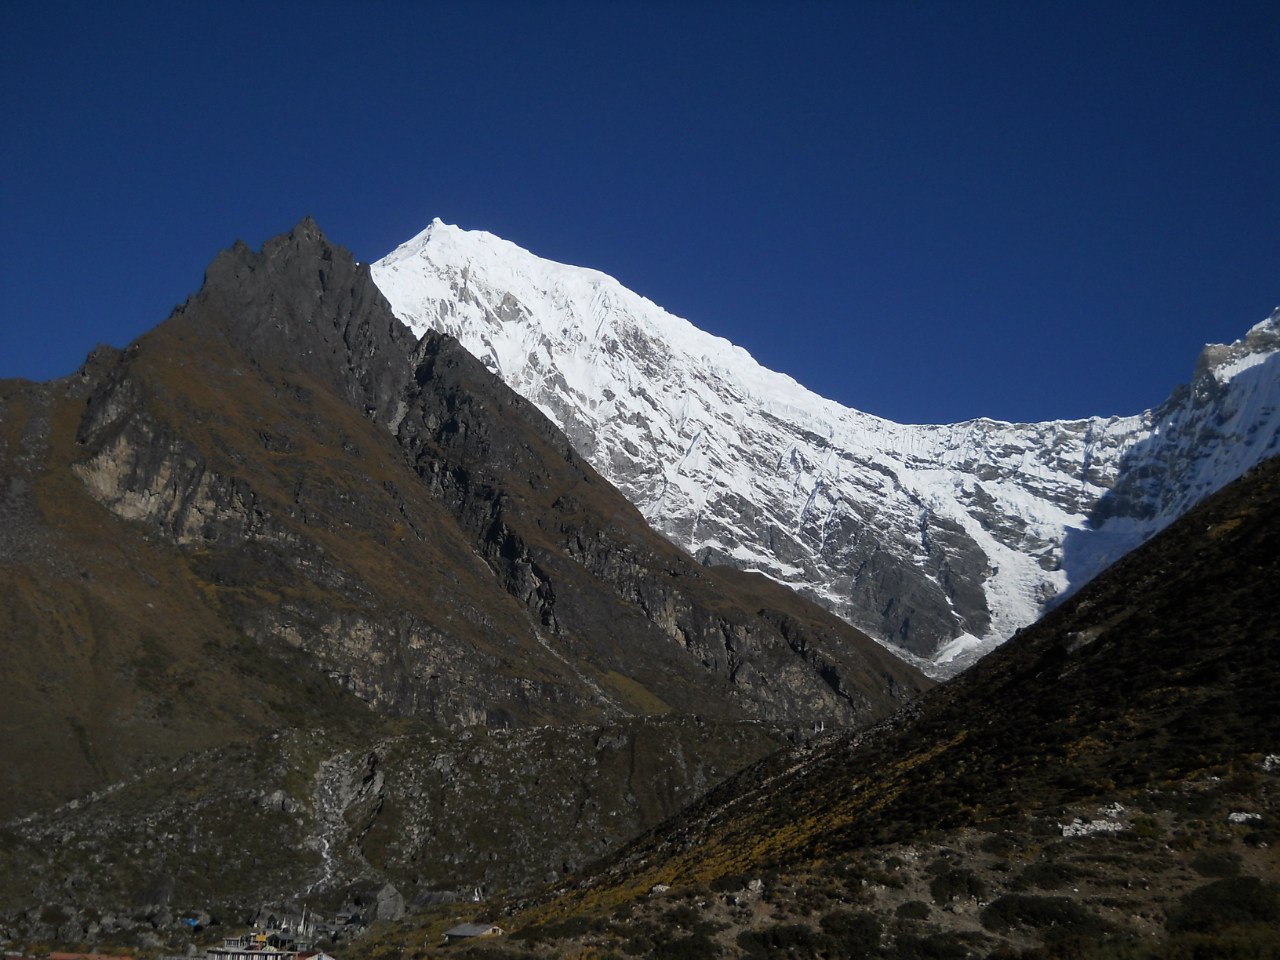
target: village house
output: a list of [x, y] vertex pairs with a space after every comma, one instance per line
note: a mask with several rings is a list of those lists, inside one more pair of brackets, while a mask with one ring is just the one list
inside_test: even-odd
[[280, 958], [293, 955], [298, 950], [285, 948], [276, 935], [276, 944], [270, 943], [268, 933], [251, 933], [238, 937], [224, 938], [221, 946], [209, 947], [205, 954], [206, 960], [267, 960], [267, 958]]
[[328, 955], [313, 949], [309, 942], [296, 939], [289, 933], [278, 930], [251, 932], [238, 937], [224, 938], [221, 946], [209, 947], [205, 953], [205, 960], [317, 960], [334, 960]]

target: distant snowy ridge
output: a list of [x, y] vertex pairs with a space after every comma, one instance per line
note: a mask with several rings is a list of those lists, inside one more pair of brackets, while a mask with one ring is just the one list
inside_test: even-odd
[[1019, 424], [982, 419], [947, 425], [903, 425], [844, 407], [759, 364], [744, 350], [673, 315], [601, 272], [549, 262], [489, 233], [463, 230], [439, 221], [371, 267], [375, 280], [400, 318], [419, 334], [431, 329], [449, 333], [562, 428], [583, 456], [627, 495], [659, 530], [703, 559], [760, 571], [807, 594], [878, 639], [932, 661], [936, 672], [951, 672], [1036, 619], [1052, 600], [1073, 589], [1206, 496], [1280, 448], [1280, 309], [1234, 344], [1204, 349], [1192, 382], [1159, 407], [1134, 416]]

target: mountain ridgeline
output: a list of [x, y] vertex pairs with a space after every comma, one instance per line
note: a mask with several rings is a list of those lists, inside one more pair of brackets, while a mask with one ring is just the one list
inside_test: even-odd
[[902, 425], [844, 407], [757, 363], [745, 351], [674, 316], [602, 273], [546, 261], [500, 238], [436, 222], [373, 266], [373, 276], [401, 318], [416, 331], [446, 331], [558, 424], [591, 463], [630, 498], [655, 527], [703, 560], [760, 571], [800, 591], [906, 655], [926, 658], [933, 673], [952, 674], [1009, 636], [1204, 497], [1280, 449], [1280, 310], [1233, 344], [1205, 348], [1188, 387], [1178, 388], [1163, 405], [1136, 415], [1013, 424], [984, 419], [945, 425]]
[[[75, 374], [50, 383], [0, 382], [0, 826], [0, 943], [181, 951], [195, 945], [192, 925], [237, 928], [270, 902], [387, 925], [341, 945], [360, 960], [420, 955], [446, 925], [504, 909], [522, 939], [484, 955], [803, 956], [1072, 956], [1218, 932], [1195, 924], [1230, 900], [1247, 941], [1254, 922], [1280, 926], [1273, 846], [1280, 784], [1277, 608], [1280, 508], [1278, 312], [1234, 345], [1206, 349], [1191, 386], [1142, 416], [1042, 424], [897, 425], [825, 402], [592, 271], [546, 263], [498, 239], [439, 225], [369, 269], [306, 221], [255, 251], [240, 243], [213, 261], [200, 291], [127, 349], [97, 348]], [[963, 675], [939, 687], [850, 622], [949, 669], [1014, 636]], [[1074, 847], [1074, 821], [1103, 806], [1110, 840]], [[1027, 890], [1071, 881], [1071, 895], [1031, 896]], [[1196, 899], [1206, 870], [1226, 884]]]
[[[86, 907], [208, 908], [390, 883], [413, 895], [541, 879], [630, 836], [799, 729], [864, 725], [884, 717], [931, 682], [838, 618], [763, 577], [707, 568], [650, 529], [638, 511], [578, 456], [562, 433], [446, 335], [409, 333], [361, 266], [307, 221], [255, 252], [240, 243], [212, 262], [202, 290], [127, 349], [98, 348], [78, 373], [46, 384], [0, 383], [0, 562], [6, 695], [1, 704], [0, 816], [12, 818], [0, 914], [17, 918], [33, 903], [29, 876], [45, 877], [42, 895], [78, 918]], [[481, 839], [470, 832], [463, 781], [485, 796], [540, 775], [508, 797], [514, 810]], [[462, 820], [456, 835], [390, 839], [393, 818], [422, 819], [422, 805]], [[441, 776], [475, 755], [472, 731], [494, 732], [487, 772]], [[211, 874], [189, 863], [194, 837], [224, 851], [227, 862]], [[124, 870], [101, 872], [139, 829], [147, 836]], [[246, 838], [236, 854], [215, 827], [240, 821]], [[436, 759], [404, 744], [410, 730], [438, 744]], [[540, 744], [539, 728], [565, 729], [563, 750]], [[80, 839], [77, 844], [47, 844], [45, 830]], [[54, 877], [97, 876], [61, 889]], [[517, 827], [536, 818], [535, 840]], [[541, 769], [524, 753], [548, 755]]]

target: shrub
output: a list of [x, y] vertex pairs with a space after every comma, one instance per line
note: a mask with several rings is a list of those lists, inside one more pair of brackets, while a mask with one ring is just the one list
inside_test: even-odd
[[1186, 932], [1212, 933], [1230, 926], [1253, 923], [1273, 924], [1280, 921], [1280, 889], [1276, 884], [1263, 882], [1255, 876], [1224, 878], [1194, 889], [1183, 895], [1177, 907], [1170, 911], [1165, 928], [1173, 933]]
[[737, 937], [737, 943], [746, 956], [766, 960], [781, 960], [785, 958], [812, 956], [825, 947], [827, 942], [826, 936], [800, 924], [779, 924], [756, 931], [744, 931]]
[[1254, 822], [1254, 827], [1247, 832], [1243, 838], [1244, 842], [1254, 847], [1260, 847], [1273, 846], [1280, 842], [1280, 825], [1274, 817], [1261, 823]]
[[838, 910], [825, 914], [820, 920], [821, 929], [828, 937], [828, 949], [839, 955], [852, 957], [870, 953], [878, 949], [882, 933], [882, 925], [876, 917], [869, 913], [844, 910]]
[[1080, 876], [1080, 870], [1067, 864], [1054, 862], [1040, 862], [1029, 865], [1023, 870], [1011, 885], [1014, 890], [1037, 889], [1056, 890], [1069, 884]]
[[919, 900], [908, 900], [899, 905], [894, 914], [899, 918], [909, 920], [925, 920], [930, 916], [931, 910], [928, 904]]
[[1006, 834], [993, 834], [984, 838], [979, 845], [979, 849], [983, 852], [994, 856], [1007, 857], [1014, 853], [1018, 846], [1011, 837]]
[[712, 881], [710, 886], [713, 891], [721, 893], [731, 893], [746, 889], [749, 882], [749, 878], [741, 874], [730, 874], [718, 878]]
[[1192, 858], [1189, 865], [1198, 873], [1205, 877], [1218, 878], [1233, 877], [1239, 875], [1241, 868], [1241, 859], [1239, 855], [1229, 851], [1205, 851]]
[[572, 938], [593, 932], [601, 932], [607, 927], [603, 920], [584, 914], [579, 914], [526, 927], [511, 934], [511, 939], [535, 941], [546, 939]]
[[1081, 935], [1099, 935], [1108, 931], [1111, 926], [1082, 905], [1067, 897], [1045, 897], [1016, 893], [1002, 896], [982, 910], [981, 921], [984, 927], [1000, 933], [1016, 926], [1022, 926], [1053, 931], [1052, 939]]
[[649, 955], [656, 960], [711, 960], [720, 956], [720, 948], [704, 934], [695, 932], [676, 939], [656, 944]]
[[950, 868], [934, 877], [930, 884], [930, 892], [935, 904], [944, 905], [956, 898], [971, 896], [977, 898], [982, 896], [986, 890], [985, 884], [973, 871], [965, 868]]
[[811, 885], [807, 885], [796, 890], [792, 898], [792, 908], [802, 915], [807, 916], [828, 906], [832, 899], [828, 891]]
[[622, 943], [621, 947], [624, 953], [634, 956], [639, 956], [649, 954], [655, 947], [655, 942], [650, 936], [643, 934], [637, 934]]
[[465, 955], [468, 960], [537, 960], [538, 954], [530, 952], [511, 953], [508, 949], [501, 947], [481, 945], [471, 945]]
[[1155, 818], [1147, 816], [1140, 816], [1133, 821], [1132, 834], [1135, 838], [1146, 839], [1161, 839], [1164, 835], [1164, 829]]
[[982, 953], [975, 953], [963, 935], [945, 932], [931, 935], [926, 937], [900, 936], [888, 956], [896, 960], [967, 960]]
[[700, 918], [698, 911], [688, 904], [681, 904], [667, 911], [666, 918], [669, 924], [678, 928], [691, 929], [697, 924]]

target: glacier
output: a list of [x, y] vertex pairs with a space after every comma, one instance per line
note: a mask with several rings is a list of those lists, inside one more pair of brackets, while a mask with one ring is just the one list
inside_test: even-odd
[[843, 406], [756, 362], [745, 350], [666, 311], [602, 272], [546, 260], [491, 234], [435, 222], [371, 267], [372, 276], [399, 318], [419, 336], [430, 329], [451, 335], [563, 430], [581, 455], [630, 499], [657, 530], [704, 561], [760, 572], [803, 593], [938, 677], [953, 674], [1039, 617], [1047, 608], [1207, 496], [1280, 448], [1280, 308], [1233, 344], [1206, 346], [1190, 380], [1160, 405], [1132, 416], [1020, 423], [981, 419], [943, 425], [904, 425]]

